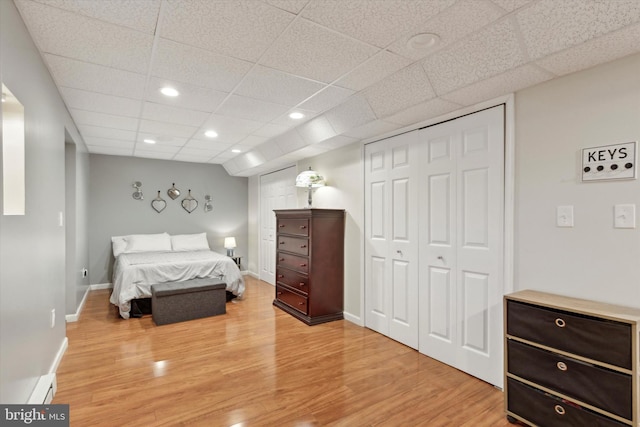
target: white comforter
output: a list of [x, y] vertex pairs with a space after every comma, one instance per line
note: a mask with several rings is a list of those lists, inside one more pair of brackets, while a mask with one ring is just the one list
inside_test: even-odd
[[224, 281], [227, 285], [226, 289], [242, 299], [245, 287], [243, 279], [239, 269], [231, 258], [211, 251], [178, 252], [147, 252], [123, 254], [119, 255], [115, 262], [113, 276], [113, 291], [109, 302], [118, 306], [121, 316], [127, 320], [131, 307], [130, 300], [137, 298], [146, 298], [151, 297], [151, 284], [175, 281], [182, 281], [197, 278], [214, 277]]

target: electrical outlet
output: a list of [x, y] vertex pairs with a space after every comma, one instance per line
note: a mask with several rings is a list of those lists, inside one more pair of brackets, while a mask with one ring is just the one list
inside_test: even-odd
[[82, 271], [82, 277], [85, 278], [86, 278], [88, 274], [88, 270], [85, 268], [83, 268]]
[[55, 309], [52, 309], [51, 312], [51, 316], [50, 327], [53, 328], [55, 327]]

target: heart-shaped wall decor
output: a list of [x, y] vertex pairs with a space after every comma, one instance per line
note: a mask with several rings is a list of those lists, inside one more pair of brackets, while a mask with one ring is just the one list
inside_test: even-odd
[[173, 183], [171, 188], [167, 190], [167, 193], [169, 197], [173, 200], [174, 200], [180, 196], [180, 191], [175, 187], [175, 183]]
[[158, 194], [156, 198], [152, 200], [151, 205], [154, 210], [159, 213], [163, 211], [166, 207], [166, 201], [160, 197], [160, 191], [158, 191]]
[[183, 209], [184, 209], [189, 213], [193, 212], [196, 208], [197, 208], [198, 204], [197, 200], [191, 196], [190, 189], [188, 192], [188, 196], [183, 199], [181, 204], [182, 204]]

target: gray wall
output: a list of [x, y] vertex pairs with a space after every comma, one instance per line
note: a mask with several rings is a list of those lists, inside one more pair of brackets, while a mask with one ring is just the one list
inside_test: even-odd
[[[52, 371], [65, 344], [65, 228], [58, 225], [59, 213], [65, 213], [65, 128], [76, 143], [80, 152], [87, 151], [36, 48], [31, 39], [13, 2], [2, 0], [0, 4], [0, 78], [21, 102], [25, 110], [26, 216], [0, 216], [0, 403], [26, 403], [39, 377]], [[55, 328], [50, 327], [51, 309], [56, 309]]]
[[[222, 253], [226, 251], [223, 246], [224, 237], [234, 236], [238, 246], [235, 251], [236, 255], [246, 256], [248, 246], [248, 179], [244, 177], [230, 177], [221, 165], [182, 162], [90, 154], [90, 193], [89, 197], [90, 215], [90, 263], [89, 274], [91, 284], [111, 283], [113, 260], [110, 236], [167, 232], [171, 234], [185, 234], [206, 232], [211, 249]], [[181, 207], [181, 200], [186, 196], [189, 189], [199, 204], [195, 211], [188, 213]], [[160, 214], [151, 208], [151, 202], [157, 195], [159, 189], [167, 207]], [[132, 183], [141, 180], [144, 200], [135, 200], [132, 196], [134, 190]], [[182, 193], [176, 200], [169, 199], [167, 192], [173, 182]], [[204, 198], [207, 194], [212, 196], [213, 212], [204, 212]]]

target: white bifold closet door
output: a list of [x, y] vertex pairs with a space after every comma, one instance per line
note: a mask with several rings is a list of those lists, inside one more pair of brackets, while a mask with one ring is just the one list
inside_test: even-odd
[[297, 204], [297, 199], [295, 183], [297, 172], [295, 166], [285, 169], [260, 176], [260, 236], [259, 273], [260, 279], [269, 283], [275, 286], [276, 242], [275, 244], [276, 226], [275, 209], [283, 209], [296, 208]]
[[[366, 326], [417, 349], [421, 352], [497, 386], [502, 386], [502, 337], [504, 169], [504, 106], [498, 106], [490, 109], [368, 145], [365, 149], [365, 221], [366, 227], [365, 268], [365, 322]], [[401, 169], [406, 176], [408, 201], [404, 202], [398, 191], [401, 187]], [[399, 168], [400, 162], [393, 162], [393, 155], [399, 150], [406, 152], [407, 164]], [[405, 319], [408, 330], [399, 335], [393, 330], [398, 319]], [[405, 223], [407, 227], [406, 238], [392, 228]], [[407, 273], [406, 285], [398, 267], [405, 265]], [[383, 171], [382, 158], [389, 156], [391, 160], [384, 164], [388, 171]], [[406, 336], [417, 337], [417, 341], [405, 340]]]

